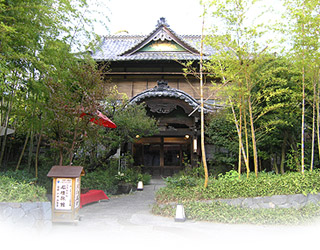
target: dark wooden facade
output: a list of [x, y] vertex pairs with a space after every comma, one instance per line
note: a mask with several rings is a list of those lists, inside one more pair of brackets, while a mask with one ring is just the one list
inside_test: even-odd
[[[199, 87], [199, 80], [194, 76], [190, 74], [186, 77], [183, 71], [183, 63], [193, 60], [193, 66], [197, 69], [199, 62], [199, 52], [197, 48], [200, 44], [200, 36], [178, 36], [169, 26], [164, 19], [160, 19], [156, 29], [146, 36], [110, 36], [105, 38], [98, 52], [93, 54], [93, 58], [100, 63], [108, 63], [111, 70], [105, 73], [106, 78], [111, 79], [110, 87], [116, 85], [119, 92], [127, 95], [132, 103], [145, 103], [149, 115], [158, 119], [159, 123], [159, 134], [146, 138], [138, 137], [135, 143], [129, 147], [133, 155], [136, 165], [143, 166], [146, 171], [156, 175], [168, 176], [188, 165], [198, 161], [200, 156], [199, 143]], [[214, 99], [210, 94], [209, 86], [204, 88], [204, 99]], [[210, 112], [210, 108], [206, 108], [206, 112]], [[206, 55], [211, 54], [208, 50]]]
[[130, 102], [144, 102], [149, 115], [158, 119], [159, 134], [146, 138], [138, 138], [132, 148], [133, 156], [134, 154], [135, 164], [139, 165], [143, 165], [145, 169], [155, 175], [169, 175], [180, 170], [187, 165], [198, 160], [199, 152], [198, 148], [199, 124], [199, 112], [194, 112], [198, 104], [196, 100], [182, 91], [169, 87], [167, 81], [163, 80], [159, 80], [158, 85], [153, 88], [144, 91], [132, 98]]

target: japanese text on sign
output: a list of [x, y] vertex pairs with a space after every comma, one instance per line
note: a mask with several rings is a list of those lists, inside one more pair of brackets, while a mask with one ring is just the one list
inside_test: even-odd
[[59, 179], [56, 179], [56, 194], [55, 205], [55, 209], [68, 210], [72, 209], [71, 208], [72, 196], [71, 198], [72, 190], [72, 179], [61, 178], [57, 178]]
[[75, 208], [78, 208], [80, 205], [80, 178], [76, 178], [75, 193]]

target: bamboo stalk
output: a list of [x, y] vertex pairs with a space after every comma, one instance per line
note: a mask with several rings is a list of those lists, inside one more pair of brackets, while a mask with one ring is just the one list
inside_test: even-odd
[[316, 84], [314, 79], [313, 88], [313, 96], [312, 113], [312, 137], [311, 154], [310, 171], [314, 170], [313, 169], [314, 161], [314, 157], [315, 139], [315, 133], [316, 119], [315, 115], [316, 109]]
[[[239, 129], [238, 120], [237, 120], [235, 112], [232, 101], [231, 100], [229, 96], [229, 101], [231, 105], [232, 112], [234, 117], [234, 123], [235, 123], [238, 135], [239, 137], [239, 133], [241, 132]], [[249, 169], [249, 165], [248, 158], [246, 156], [245, 152], [242, 141], [240, 144], [241, 144], [241, 148], [243, 156], [247, 170], [247, 178], [248, 176], [250, 171]]]
[[29, 130], [26, 137], [23, 148], [22, 150], [17, 164], [16, 167], [15, 171], [17, 171], [19, 169], [24, 153], [27, 146], [28, 141], [30, 136], [30, 130]]
[[204, 138], [204, 110], [203, 91], [203, 44], [204, 36], [204, 32], [205, 10], [203, 14], [202, 27], [201, 41], [200, 56], [200, 67], [199, 71], [200, 75], [200, 94], [201, 114], [201, 149], [203, 168], [204, 166], [205, 179], [204, 188], [207, 188], [208, 184], [208, 171], [206, 159], [205, 145]]
[[38, 160], [40, 148], [42, 136], [42, 132], [43, 128], [41, 126], [41, 128], [38, 141], [36, 150], [35, 161], [35, 178], [38, 178]]

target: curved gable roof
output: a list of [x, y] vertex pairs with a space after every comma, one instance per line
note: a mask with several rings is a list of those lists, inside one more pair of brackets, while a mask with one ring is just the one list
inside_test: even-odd
[[[158, 85], [153, 88], [149, 89], [146, 90], [138, 94], [132, 98], [131, 98], [129, 102], [130, 104], [143, 102], [145, 99], [157, 97], [163, 97], [179, 99], [185, 102], [195, 110], [196, 108], [200, 113], [200, 105], [197, 100], [185, 92], [178, 89], [172, 88], [168, 86], [168, 82], [166, 81], [160, 80], [159, 82], [158, 80]], [[212, 111], [212, 109], [208, 106], [207, 105], [204, 109], [205, 113]]]
[[170, 29], [164, 18], [161, 18], [155, 30], [148, 36], [140, 42], [123, 53], [122, 55], [131, 55], [137, 52], [147, 45], [154, 41], [171, 41], [177, 44], [191, 54], [200, 55], [200, 52], [181, 39], [180, 37], [175, 34], [175, 32]]
[[[163, 60], [200, 60], [200, 55], [199, 51], [200, 49], [201, 35], [177, 35], [174, 31], [170, 29], [164, 18], [161, 18], [156, 27], [149, 35], [117, 35], [105, 36], [102, 42], [94, 53], [92, 53], [92, 58], [97, 61], [140, 61]], [[147, 46], [156, 41], [173, 43], [183, 48], [183, 51], [142, 51]], [[204, 59], [207, 59], [210, 55], [214, 54], [214, 50], [208, 45], [204, 45]]]

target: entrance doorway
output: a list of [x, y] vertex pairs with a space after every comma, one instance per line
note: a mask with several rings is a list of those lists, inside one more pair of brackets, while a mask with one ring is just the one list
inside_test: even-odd
[[150, 137], [148, 138], [143, 138], [139, 140], [135, 143], [133, 148], [134, 164], [137, 166], [143, 166], [143, 171], [149, 173], [154, 176], [169, 176], [183, 169], [185, 165], [191, 162], [191, 141], [189, 137]]

